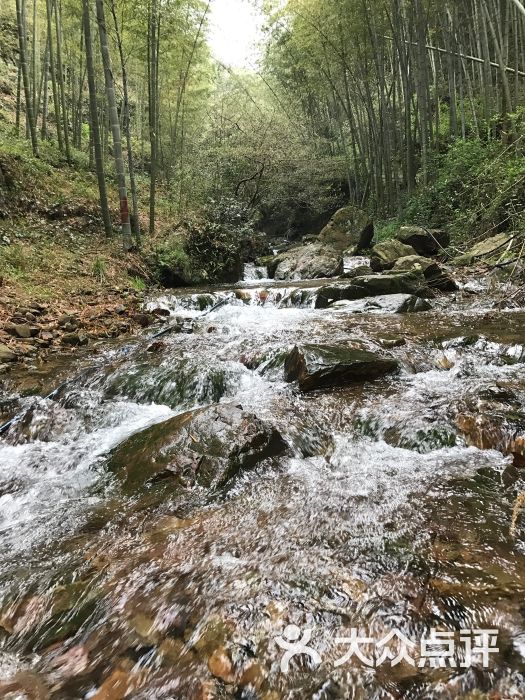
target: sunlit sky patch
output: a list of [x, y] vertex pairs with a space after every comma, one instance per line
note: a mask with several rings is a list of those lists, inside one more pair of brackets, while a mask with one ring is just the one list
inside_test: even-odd
[[253, 0], [212, 0], [211, 6], [209, 40], [212, 52], [215, 58], [229, 67], [240, 69], [246, 69], [255, 68], [260, 54], [258, 46], [262, 36], [262, 16], [254, 6]]

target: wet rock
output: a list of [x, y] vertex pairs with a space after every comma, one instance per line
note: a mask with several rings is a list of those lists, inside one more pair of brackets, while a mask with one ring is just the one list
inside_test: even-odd
[[5, 681], [0, 680], [0, 697], [22, 698], [32, 700], [47, 700], [50, 696], [49, 690], [42, 678], [38, 674], [28, 671], [21, 671], [14, 676], [11, 680]]
[[127, 697], [131, 697], [134, 690], [141, 686], [142, 674], [129, 672], [123, 669], [116, 669], [110, 675], [101, 685], [95, 694], [91, 695], [91, 700], [123, 700]]
[[44, 594], [17, 600], [0, 610], [0, 625], [8, 634], [17, 636], [35, 649], [42, 649], [51, 644], [73, 635], [93, 613], [100, 592], [86, 581], [78, 581], [74, 583], [56, 587]]
[[450, 275], [442, 269], [437, 262], [428, 258], [420, 256], [408, 256], [399, 259], [394, 263], [393, 272], [418, 271], [422, 272], [430, 287], [441, 291], [448, 292], [457, 291], [458, 285]]
[[432, 295], [421, 272], [408, 272], [376, 275], [354, 278], [350, 284], [335, 284], [322, 287], [318, 290], [315, 304], [315, 308], [326, 308], [334, 302], [342, 300], [355, 300], [373, 296], [405, 294], [427, 297]]
[[401, 243], [411, 246], [420, 256], [429, 256], [436, 255], [450, 245], [450, 236], [446, 231], [440, 230], [432, 230], [417, 226], [405, 226], [401, 228], [396, 237]]
[[391, 358], [385, 358], [373, 353], [364, 350], [341, 346], [315, 345], [308, 345], [296, 346], [286, 359], [284, 371], [285, 380], [289, 382], [298, 381], [300, 389], [305, 392], [317, 389], [346, 385], [350, 383], [372, 380], [396, 370], [398, 366], [397, 361]]
[[371, 261], [371, 266], [374, 271], [378, 272], [384, 270], [391, 270], [397, 260], [404, 257], [417, 255], [415, 249], [395, 239], [391, 239], [382, 242], [374, 246], [372, 250]]
[[459, 266], [472, 264], [477, 260], [489, 260], [492, 256], [499, 257], [505, 252], [506, 247], [512, 244], [513, 237], [509, 234], [501, 233], [478, 243], [474, 246], [465, 254], [457, 257], [452, 260], [452, 264]]
[[513, 457], [515, 466], [525, 467], [525, 413], [502, 404], [480, 401], [477, 406], [468, 407], [464, 410], [459, 412], [456, 418], [456, 425], [464, 435], [467, 443], [480, 449], [494, 449]]
[[16, 361], [17, 357], [16, 353], [10, 348], [4, 344], [0, 344], [0, 363], [5, 363], [12, 362]]
[[147, 328], [152, 324], [153, 320], [152, 315], [145, 313], [139, 313], [132, 317], [133, 321], [138, 325], [143, 328]]
[[324, 229], [320, 232], [319, 239], [322, 244], [330, 246], [339, 251], [352, 251], [348, 254], [355, 254], [370, 247], [374, 234], [374, 228], [372, 220], [366, 212], [354, 206], [347, 206], [337, 211]]
[[151, 312], [154, 316], [161, 317], [168, 317], [170, 316], [170, 312], [169, 310], [164, 308], [159, 307], [151, 310]]
[[379, 343], [383, 348], [388, 349], [392, 349], [405, 346], [408, 343], [404, 337], [394, 337], [392, 338], [387, 338], [379, 339]]
[[148, 346], [147, 351], [149, 353], [158, 353], [163, 351], [166, 347], [166, 343], [162, 341], [156, 341], [152, 343], [152, 344]]
[[281, 455], [286, 451], [286, 445], [276, 429], [238, 407], [226, 404], [220, 404], [180, 415], [135, 435], [116, 449], [110, 458], [108, 467], [122, 478], [127, 486], [132, 488], [149, 480], [171, 480], [181, 487], [201, 486], [207, 488], [217, 488], [223, 486], [240, 472], [254, 468], [267, 459]]
[[343, 256], [330, 248], [317, 244], [312, 244], [289, 250], [274, 258], [268, 269], [269, 275], [277, 280], [294, 280], [309, 279], [330, 278], [341, 274], [343, 270]]
[[341, 309], [349, 313], [408, 313], [426, 311], [432, 308], [431, 304], [426, 300], [414, 295], [404, 294], [391, 294], [357, 300], [353, 301], [341, 300], [332, 304], [329, 308]]
[[259, 663], [255, 662], [248, 665], [241, 674], [239, 681], [239, 686], [243, 687], [250, 686], [256, 690], [260, 689], [264, 682], [266, 675], [265, 669]]

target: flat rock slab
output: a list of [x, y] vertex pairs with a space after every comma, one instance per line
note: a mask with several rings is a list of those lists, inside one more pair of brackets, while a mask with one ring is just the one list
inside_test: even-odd
[[355, 278], [349, 283], [338, 283], [325, 286], [318, 290], [315, 305], [318, 309], [327, 308], [334, 302], [342, 300], [352, 300], [363, 299], [367, 297], [398, 294], [407, 294], [419, 296], [432, 296], [422, 273], [411, 271], [411, 272], [371, 275]]
[[281, 455], [286, 451], [286, 445], [277, 430], [239, 407], [227, 404], [221, 404], [185, 413], [134, 435], [113, 451], [107, 467], [123, 479], [126, 488], [133, 490], [149, 482], [166, 480], [173, 482], [175, 486], [186, 488], [198, 486], [210, 489], [222, 487], [239, 473], [254, 468], [267, 459]]
[[396, 360], [392, 358], [386, 358], [371, 352], [364, 350], [341, 346], [306, 344], [294, 348], [288, 356], [285, 362], [284, 373], [285, 380], [289, 382], [298, 381], [300, 390], [306, 392], [320, 389], [344, 386], [350, 384], [372, 380], [394, 371], [399, 367]]
[[335, 309], [339, 309], [348, 313], [382, 313], [386, 314], [407, 313], [426, 311], [432, 308], [431, 304], [427, 300], [408, 294], [392, 294], [351, 301], [347, 300], [341, 300], [333, 303], [330, 308]]

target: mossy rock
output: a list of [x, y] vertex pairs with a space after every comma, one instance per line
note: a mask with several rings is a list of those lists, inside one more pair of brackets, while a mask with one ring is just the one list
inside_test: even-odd
[[374, 227], [373, 222], [369, 215], [364, 211], [354, 206], [347, 206], [337, 211], [327, 225], [321, 232], [319, 236], [320, 242], [324, 245], [332, 247], [341, 252], [346, 251], [351, 251], [353, 255], [369, 248], [372, 242], [374, 234]]

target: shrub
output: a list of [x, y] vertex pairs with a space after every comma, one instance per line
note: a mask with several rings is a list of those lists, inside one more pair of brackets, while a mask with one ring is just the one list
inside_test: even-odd
[[404, 222], [432, 227], [448, 227], [456, 241], [478, 235], [518, 229], [522, 224], [525, 195], [525, 161], [518, 145], [507, 147], [498, 142], [483, 142], [479, 140], [455, 141], [446, 153], [435, 158], [431, 166], [432, 182], [426, 187], [422, 187], [408, 202], [403, 215]]
[[242, 277], [242, 244], [246, 237], [253, 234], [253, 220], [251, 212], [247, 206], [235, 199], [225, 198], [217, 201], [211, 200], [205, 208], [201, 217], [185, 222], [186, 236], [174, 236], [155, 251], [155, 264], [160, 282], [168, 286], [175, 286], [183, 284], [195, 284], [205, 282], [236, 282]]

